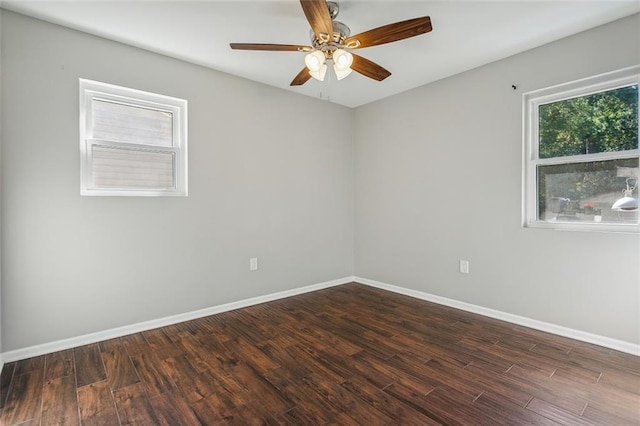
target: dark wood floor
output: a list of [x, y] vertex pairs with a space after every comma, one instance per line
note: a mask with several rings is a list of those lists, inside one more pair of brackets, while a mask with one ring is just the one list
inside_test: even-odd
[[171, 425], [224, 424], [465, 424], [480, 425], [567, 424], [640, 425], [640, 358], [634, 356], [356, 284], [349, 284], [90, 345], [7, 364], [1, 373], [1, 424]]

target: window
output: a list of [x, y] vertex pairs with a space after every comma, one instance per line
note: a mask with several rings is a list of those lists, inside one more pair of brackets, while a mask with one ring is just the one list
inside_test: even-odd
[[638, 143], [639, 123], [638, 116], [639, 66], [571, 83], [524, 94], [525, 157], [524, 162], [524, 226], [561, 229], [640, 232], [638, 213], [638, 184], [640, 152]]
[[81, 163], [81, 195], [154, 196], [187, 196], [187, 101], [179, 99], [88, 80], [80, 79], [80, 141]]

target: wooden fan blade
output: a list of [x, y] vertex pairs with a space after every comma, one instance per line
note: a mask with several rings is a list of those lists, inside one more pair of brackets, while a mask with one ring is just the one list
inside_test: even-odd
[[431, 18], [427, 16], [394, 23], [380, 27], [346, 38], [344, 43], [347, 48], [361, 48], [374, 46], [397, 41], [412, 37], [432, 31]]
[[311, 77], [310, 73], [309, 75], [309, 71], [305, 66], [296, 76], [292, 81], [289, 86], [297, 86], [302, 85], [308, 81]]
[[300, 0], [301, 5], [305, 15], [315, 35], [320, 38], [323, 33], [330, 38], [332, 38], [333, 32], [333, 26], [326, 0]]
[[238, 50], [247, 50], [270, 51], [309, 51], [313, 48], [309, 46], [295, 45], [278, 44], [256, 43], [230, 43], [230, 48]]
[[381, 66], [365, 58], [355, 54], [351, 54], [353, 55], [353, 62], [351, 68], [355, 71], [365, 76], [373, 79], [378, 81], [382, 81], [391, 75], [391, 72], [390, 72]]

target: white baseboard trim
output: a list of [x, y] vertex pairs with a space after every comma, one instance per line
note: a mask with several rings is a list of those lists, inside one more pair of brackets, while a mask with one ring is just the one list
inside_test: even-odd
[[75, 337], [5, 352], [0, 355], [0, 362], [12, 362], [50, 353], [123, 336], [212, 315], [289, 297], [352, 282], [354, 277], [343, 278], [261, 296], [251, 298], [180, 314], [97, 332]]
[[352, 281], [389, 291], [424, 300], [497, 319], [538, 330], [598, 345], [634, 355], [640, 356], [640, 345], [590, 333], [561, 326], [492, 309], [455, 300], [423, 292], [368, 279], [360, 277], [352, 277]]
[[238, 301], [194, 311], [120, 327], [29, 347], [0, 353], [0, 372], [5, 362], [16, 361], [97, 342], [153, 329], [216, 314], [319, 290], [352, 282], [356, 282], [373, 287], [451, 307], [558, 335], [598, 345], [634, 355], [640, 356], [640, 345], [589, 333], [528, 318], [423, 292], [360, 277], [352, 276], [330, 281]]

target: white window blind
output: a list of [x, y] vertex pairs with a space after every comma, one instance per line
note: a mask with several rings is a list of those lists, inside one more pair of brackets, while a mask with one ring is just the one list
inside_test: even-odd
[[160, 189], [171, 189], [174, 185], [174, 152], [159, 152], [107, 146], [92, 145], [92, 177], [94, 188], [133, 188]]
[[164, 111], [117, 103], [96, 99], [92, 99], [92, 131], [94, 139], [110, 140], [119, 142], [171, 147], [173, 146], [173, 131], [172, 127], [173, 119], [172, 113]]
[[81, 195], [187, 196], [187, 174], [186, 101], [146, 92], [80, 79]]

